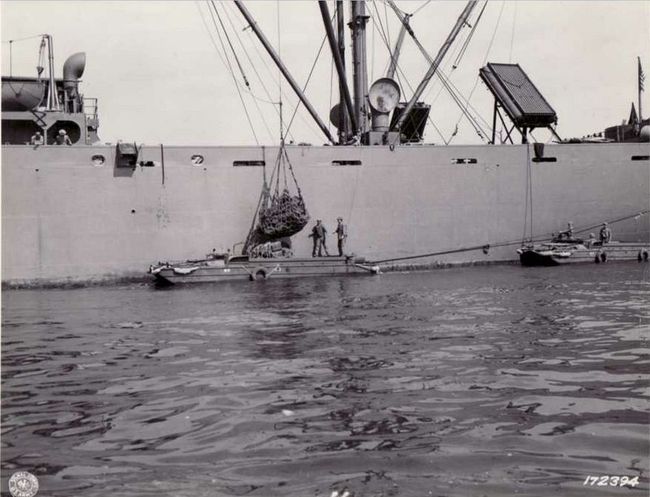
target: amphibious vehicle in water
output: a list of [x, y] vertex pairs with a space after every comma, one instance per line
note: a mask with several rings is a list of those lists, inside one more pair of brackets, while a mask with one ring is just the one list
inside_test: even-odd
[[629, 261], [648, 262], [650, 251], [650, 243], [632, 243], [612, 242], [605, 244], [596, 241], [592, 244], [578, 240], [574, 242], [552, 242], [527, 246], [517, 249], [521, 264], [525, 266], [554, 266], [571, 263], [603, 263], [611, 261]]

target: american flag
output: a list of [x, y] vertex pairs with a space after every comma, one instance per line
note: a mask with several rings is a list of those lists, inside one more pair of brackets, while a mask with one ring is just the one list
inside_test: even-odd
[[640, 57], [638, 57], [638, 83], [639, 89], [640, 91], [644, 91], [644, 84], [645, 76], [643, 72], [640, 60]]

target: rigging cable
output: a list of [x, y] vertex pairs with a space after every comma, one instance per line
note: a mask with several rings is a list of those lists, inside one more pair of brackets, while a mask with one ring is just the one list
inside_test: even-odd
[[529, 205], [531, 208], [531, 213], [530, 236], [529, 238], [532, 244], [532, 187], [531, 172], [530, 147], [527, 143], [526, 148], [526, 167], [525, 190], [525, 207], [523, 229], [521, 244], [523, 246], [526, 239], [526, 229], [528, 225], [528, 219]]
[[453, 66], [452, 64], [452, 69], [456, 69], [465, 53], [466, 50], [475, 32], [479, 22], [487, 6], [489, 0], [486, 0], [477, 18], [474, 22], [469, 33], [462, 46], [459, 53], [454, 61]]
[[220, 15], [213, 0], [210, 0], [210, 4], [211, 4], [218, 19], [225, 36], [234, 58], [240, 71], [242, 77], [246, 86], [246, 87], [250, 88], [250, 84], [247, 78], [240, 61], [229, 37]]
[[[463, 104], [460, 99], [460, 91], [451, 84], [451, 81], [446, 77], [442, 70], [435, 71], [442, 84], [440, 90], [436, 96], [436, 100], [443, 88], [447, 90], [455, 103], [458, 105], [462, 112], [470, 122], [481, 139], [485, 139], [486, 133], [478, 122], [467, 110], [468, 106], [472, 108], [484, 123], [486, 123], [485, 119], [481, 117], [479, 113], [472, 107], [468, 100]], [[433, 60], [428, 54], [426, 50], [419, 41], [412, 30], [408, 30], [413, 40], [427, 60], [432, 65]], [[432, 121], [429, 115], [428, 120], [433, 126], [446, 144], [454, 137], [457, 131], [457, 125], [448, 142]], [[474, 23], [474, 27], [478, 24], [478, 18], [476, 23]], [[397, 65], [398, 70], [401, 72], [401, 68]], [[455, 49], [458, 53], [458, 48]], [[446, 64], [450, 63], [447, 60]], [[427, 95], [431, 90], [430, 88]], [[381, 19], [379, 21], [381, 25]]]
[[[278, 85], [280, 117], [279, 121], [280, 127], [280, 140], [281, 148], [284, 144], [284, 137], [283, 124], [282, 107], [283, 103], [282, 98], [282, 76], [279, 66], [278, 69], [277, 75], [278, 79]], [[281, 53], [281, 41], [280, 18], [280, 5], [279, 0], [276, 0], [276, 10], [277, 32], [277, 40], [278, 48], [277, 46], [278, 57], [281, 61], [282, 58]], [[286, 181], [286, 171], [285, 173], [285, 183]]]
[[[327, 40], [327, 35], [325, 35], [322, 41], [313, 63], [310, 71], [302, 91], [305, 92], [310, 81], [315, 68], [320, 56], [326, 40]], [[289, 130], [297, 114], [297, 112], [300, 107], [301, 101], [299, 101], [294, 110], [294, 112], [288, 125], [286, 130]], [[332, 21], [334, 19], [332, 16]]]
[[[273, 78], [273, 70], [269, 66], [267, 59], [260, 51], [257, 41], [253, 39], [252, 30], [247, 27], [243, 29], [248, 32], [253, 47], [258, 57], [262, 63], [270, 77]], [[307, 120], [301, 113], [298, 116], [305, 126], [307, 128], [315, 135], [320, 136], [320, 131], [315, 132], [315, 126], [312, 120]], [[284, 96], [285, 100], [290, 101], [292, 96], [282, 91], [282, 95]], [[289, 131], [286, 131], [285, 135], [291, 136], [292, 140], [294, 138]], [[299, 100], [296, 109], [300, 104]], [[279, 112], [276, 105], [276, 112]], [[322, 50], [322, 43], [321, 48]]]
[[236, 78], [225, 48], [225, 44], [224, 44], [215, 19], [211, 9], [209, 8], [210, 15], [212, 19], [214, 25], [220, 42], [227, 62], [228, 69], [232, 77], [234, 82], [247, 119], [255, 140], [257, 145], [259, 145], [259, 141], [256, 133], [244, 99], [238, 84], [237, 83]]
[[[522, 240], [506, 241], [491, 244], [479, 245], [447, 250], [393, 258], [376, 261], [371, 261], [375, 264], [379, 264], [387, 262], [392, 262], [430, 257], [441, 255], [445, 255], [482, 249], [485, 252], [492, 248], [505, 247], [519, 245]], [[644, 210], [614, 220], [608, 221], [610, 225], [633, 218], [637, 218], [650, 212], [650, 210]], [[555, 233], [544, 233], [531, 238], [531, 243], [545, 241]], [[585, 232], [593, 229], [601, 225], [601, 223], [589, 226], [578, 230], [574, 230], [575, 233]]]
[[[482, 62], [483, 67], [485, 65], [493, 44], [501, 20], [505, 5], [505, 0], [502, 0], [501, 7], [492, 35]], [[467, 100], [468, 105], [478, 85], [479, 80], [479, 76], [477, 74], [474, 84]], [[486, 125], [489, 130], [492, 126], [484, 121], [485, 119], [477, 113], [477, 114]], [[456, 123], [456, 127], [459, 123], [462, 118], [462, 114], [460, 115]]]
[[431, 0], [427, 0], [427, 1], [415, 10], [411, 15], [412, 17], [425, 7], [431, 2]]
[[[410, 91], [414, 93], [413, 88], [408, 79], [401, 68], [399, 62], [396, 65], [396, 76], [398, 81], [401, 88], [406, 87], [401, 83], [400, 73]], [[377, 17], [380, 28], [379, 32], [381, 38], [390, 53], [391, 49], [387, 42], [387, 40], [383, 31], [383, 25], [380, 17], [377, 11]], [[429, 114], [427, 118], [428, 122], [432, 125], [446, 146], [447, 142], [444, 136], [440, 130], [433, 121]], [[375, 22], [375, 18], [369, 10], [370, 15]]]
[[[279, 115], [278, 103], [272, 97], [265, 84], [263, 83], [263, 79], [259, 73], [255, 68], [255, 64], [247, 54], [250, 63], [256, 73], [265, 92], [268, 98], [268, 101], [254, 95], [251, 93], [252, 97], [264, 103], [272, 104], [275, 112]], [[248, 25], [242, 29], [248, 32], [249, 38], [254, 49], [263, 66], [270, 75], [272, 75], [272, 71], [267, 62], [260, 52], [257, 46], [256, 40], [254, 40]], [[290, 133], [286, 133], [293, 139], [295, 138]]]
[[[450, 95], [461, 111], [461, 117], [457, 122], [448, 144], [456, 134], [456, 131], [463, 115], [467, 118], [479, 137], [484, 140], [488, 133], [483, 128], [479, 122], [479, 118], [485, 126], [489, 128], [489, 124], [471, 104], [469, 98], [465, 98], [455, 85], [451, 82], [451, 78], [445, 74], [444, 70], [440, 69], [436, 73], [442, 85], [432, 102], [435, 102], [439, 96], [443, 88], [447, 90]], [[459, 61], [467, 47], [470, 39], [487, 5], [487, 1], [474, 23], [470, 33], [461, 47], [456, 50], [456, 60]], [[417, 38], [414, 38], [415, 43], [429, 62], [433, 61]], [[469, 107], [475, 113], [478, 118], [469, 113], [467, 109]], [[452, 67], [452, 71], [458, 66], [455, 62]], [[445, 63], [448, 67], [450, 59]], [[478, 80], [478, 75], [472, 93]], [[426, 93], [428, 95], [433, 88]], [[465, 101], [463, 105], [461, 98]]]
[[[333, 90], [334, 82], [333, 84], [334, 68], [334, 60], [332, 56], [331, 60], [330, 69], [329, 92], [329, 100], [328, 109], [332, 109]], [[328, 120], [328, 130], [331, 134], [331, 120], [332, 119]], [[339, 108], [339, 112], [343, 111]], [[338, 135], [341, 136], [343, 135]]]
[[256, 107], [269, 136], [273, 140], [274, 136], [266, 119], [257, 101], [273, 105], [274, 109], [277, 102], [273, 101], [272, 97], [259, 73], [239, 35], [238, 31], [228, 11], [225, 7], [225, 4], [222, 4], [225, 16], [227, 18], [232, 30], [235, 35], [242, 50], [253, 70], [261, 86], [268, 98], [268, 100], [263, 99], [255, 95], [249, 85], [246, 90], [253, 99]]
[[513, 1], [514, 5], [513, 20], [511, 35], [510, 45], [509, 62], [510, 64], [512, 61], [512, 55], [514, 42], [515, 32], [516, 23], [517, 11], [517, 3]]
[[[392, 45], [390, 35], [390, 30], [388, 18], [387, 7], [386, 2], [383, 2], [384, 10], [384, 17], [386, 24], [386, 30], [387, 38], [389, 46]], [[379, 12], [377, 8], [377, 12], [379, 16]], [[375, 0], [373, 0], [374, 4]]]

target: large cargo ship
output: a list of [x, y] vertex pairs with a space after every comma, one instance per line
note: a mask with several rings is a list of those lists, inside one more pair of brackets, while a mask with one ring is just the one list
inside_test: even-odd
[[[440, 146], [421, 143], [429, 107], [420, 101], [416, 90], [405, 100], [405, 89], [392, 81], [394, 71], [370, 85], [367, 81], [364, 26], [368, 19], [363, 1], [337, 6], [337, 13], [330, 13], [324, 1], [321, 8], [341, 83], [340, 105], [332, 115], [340, 131], [337, 139], [311, 114], [332, 143], [320, 146], [284, 144], [313, 220], [317, 217], [333, 228], [336, 217], [343, 216], [349, 228], [347, 248], [370, 259], [406, 264], [476, 263], [517, 260], [516, 248], [522, 241], [547, 237], [570, 219], [577, 228], [588, 229], [605, 221], [615, 223], [616, 239], [639, 243], [650, 239], [650, 154], [648, 121], [637, 115], [616, 132], [580, 140], [561, 140], [554, 134], [557, 116], [518, 64], [485, 64], [480, 78], [494, 95], [493, 127], [489, 144]], [[82, 96], [79, 79], [84, 71], [84, 55], [76, 54], [67, 60], [62, 78], [55, 79], [51, 37], [45, 36], [42, 45], [44, 55], [49, 49], [49, 76], [3, 77], [2, 143], [2, 283], [11, 286], [116, 280], [142, 276], [153, 261], [199, 257], [212, 249], [237, 251], [250, 229], [263, 182], [278, 155], [278, 146], [224, 146], [148, 145], [127, 142], [108, 144], [99, 143], [97, 103]], [[436, 57], [430, 57], [430, 80], [460, 32], [475, 25], [481, 4], [468, 2]], [[343, 45], [343, 10], [347, 11], [352, 34], [352, 71], [346, 76]], [[309, 255], [311, 240], [304, 231], [293, 237], [295, 254]], [[547, 144], [532, 143], [530, 130], [547, 127], [557, 139]], [[250, 28], [258, 26], [243, 4], [235, 2]], [[274, 51], [260, 29], [259, 40], [273, 59]], [[402, 15], [402, 39], [409, 33], [409, 16]], [[72, 145], [57, 145], [63, 130]], [[396, 41], [391, 57], [396, 61], [400, 51]], [[439, 254], [426, 259], [411, 259], [419, 254]], [[43, 145], [33, 138], [37, 130], [43, 134]], [[497, 117], [506, 136], [497, 136]], [[211, 4], [212, 13], [224, 6]], [[310, 106], [303, 93], [303, 105]]]

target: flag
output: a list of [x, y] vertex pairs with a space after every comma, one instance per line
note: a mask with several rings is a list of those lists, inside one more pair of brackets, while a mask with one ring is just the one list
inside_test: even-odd
[[630, 116], [628, 120], [628, 125], [634, 125], [638, 123], [638, 119], [634, 103], [632, 103]]
[[644, 91], [644, 84], [645, 76], [643, 72], [640, 60], [640, 57], [638, 57], [638, 83], [639, 91]]

